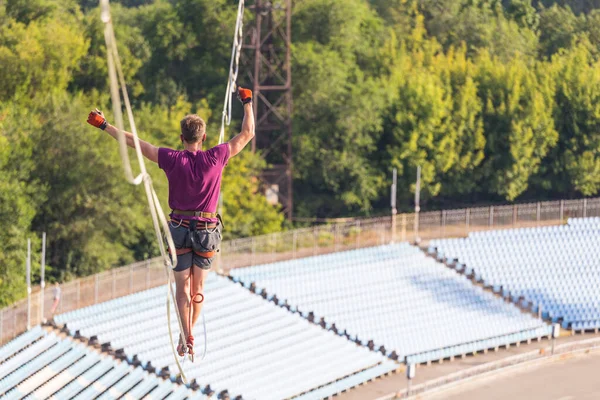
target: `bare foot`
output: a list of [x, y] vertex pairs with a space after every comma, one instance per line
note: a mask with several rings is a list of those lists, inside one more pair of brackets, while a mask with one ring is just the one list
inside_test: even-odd
[[185, 354], [185, 350], [186, 346], [184, 346], [182, 342], [181, 337], [179, 337], [179, 342], [177, 348], [177, 352], [180, 357], [183, 357]]
[[192, 361], [194, 360], [194, 347], [193, 349], [194, 344], [194, 340], [193, 336], [189, 336], [186, 345], [187, 347], [187, 351], [190, 356]]

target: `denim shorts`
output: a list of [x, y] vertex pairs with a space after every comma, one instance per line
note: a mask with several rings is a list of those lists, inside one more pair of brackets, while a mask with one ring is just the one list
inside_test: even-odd
[[[170, 230], [176, 249], [187, 248], [191, 248], [200, 252], [219, 251], [219, 247], [222, 239], [222, 226], [219, 222], [216, 227], [212, 229], [198, 229], [190, 233], [188, 227], [173, 225], [170, 224]], [[203, 257], [193, 251], [177, 256], [177, 264], [173, 271], [183, 271], [188, 269], [193, 265], [206, 270], [210, 269], [214, 257], [208, 258]]]

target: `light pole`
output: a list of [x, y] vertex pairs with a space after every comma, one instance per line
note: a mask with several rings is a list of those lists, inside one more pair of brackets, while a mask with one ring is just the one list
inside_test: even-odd
[[393, 179], [391, 187], [391, 197], [392, 219], [392, 235], [391, 242], [394, 243], [396, 236], [396, 220], [397, 210], [396, 205], [397, 183], [397, 168], [393, 168]]
[[419, 226], [420, 198], [421, 176], [421, 167], [417, 165], [417, 173], [415, 191], [415, 219], [414, 223], [415, 237], [415, 241], [418, 246], [421, 240], [419, 234]]
[[40, 320], [43, 324], [45, 322], [44, 313], [44, 300], [45, 278], [45, 268], [46, 246], [46, 234], [47, 233], [43, 232], [42, 239], [42, 245], [41, 268], [41, 277], [40, 288], [41, 286], [40, 295]]
[[27, 248], [26, 271], [27, 295], [27, 330], [29, 330], [31, 326], [31, 239], [27, 239]]

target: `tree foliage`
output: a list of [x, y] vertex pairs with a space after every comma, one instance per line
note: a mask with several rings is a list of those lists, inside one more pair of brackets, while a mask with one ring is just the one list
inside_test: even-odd
[[[597, 195], [600, 190], [600, 2], [590, 0], [295, 0], [292, 24], [294, 215], [329, 217], [387, 213], [391, 170], [398, 168], [400, 210], [411, 208], [416, 168], [422, 167], [423, 208], [461, 205], [479, 201], [490, 202]], [[30, 236], [37, 251], [41, 232], [48, 232], [50, 280], [69, 279], [158, 254], [141, 188], [125, 184], [116, 142], [84, 123], [89, 108], [102, 107], [110, 118], [106, 57], [100, 11], [96, 0], [8, 0], [0, 3], [0, 306], [24, 295], [25, 240]], [[210, 145], [215, 145], [236, 13], [235, 2], [224, 0], [113, 0], [111, 4], [114, 27], [140, 136], [158, 146], [180, 147], [178, 121], [187, 113], [198, 113], [207, 120]], [[266, 166], [260, 156], [247, 151], [229, 162], [223, 177], [223, 205], [226, 238], [268, 233], [285, 227], [280, 208], [269, 205], [256, 178]], [[148, 166], [162, 204], [167, 205], [167, 181], [156, 165]], [[239, 126], [239, 118], [226, 133], [230, 138]], [[251, 25], [254, 12], [247, 8], [245, 19]]]
[[481, 188], [489, 193], [496, 193], [509, 200], [514, 200], [528, 188], [529, 177], [537, 173], [541, 162], [550, 148], [556, 144], [557, 135], [552, 118], [552, 107], [553, 81], [542, 68], [530, 67], [521, 59], [514, 59], [508, 64], [501, 65], [485, 53], [478, 60], [479, 71], [477, 79], [481, 98], [484, 106], [483, 112], [484, 128], [486, 139], [485, 160], [482, 165], [482, 175]]
[[583, 44], [574, 48], [572, 52], [562, 54], [554, 57], [553, 62], [556, 84], [554, 114], [555, 125], [561, 133], [558, 137], [558, 143], [552, 150], [551, 157], [548, 158], [550, 178], [546, 183], [557, 192], [570, 193], [579, 193], [586, 196], [596, 195], [600, 190], [600, 62], [591, 56], [588, 45]]

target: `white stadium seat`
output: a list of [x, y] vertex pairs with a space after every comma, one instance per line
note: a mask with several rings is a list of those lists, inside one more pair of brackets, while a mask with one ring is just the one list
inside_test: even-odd
[[[399, 365], [383, 356], [312, 324], [302, 317], [263, 299], [228, 279], [211, 273], [205, 284], [206, 303], [203, 312], [207, 323], [208, 351], [205, 361], [185, 362], [183, 367], [189, 380], [195, 378], [202, 386], [209, 385], [217, 394], [226, 389], [232, 396], [241, 395], [246, 399], [282, 399], [308, 392], [314, 388], [331, 386], [328, 390], [334, 393], [345, 384], [351, 384], [355, 381], [344, 379], [361, 373], [371, 377], [376, 370], [379, 376], [397, 369]], [[165, 305], [167, 291], [165, 285], [142, 292], [57, 316], [55, 321], [66, 324], [73, 335], [77, 329], [84, 336], [96, 335], [101, 343], [110, 342], [113, 349], [123, 348], [130, 361], [135, 354], [144, 366], [149, 361], [158, 370], [168, 366], [173, 381], [177, 372], [169, 341]], [[111, 386], [118, 376], [118, 372], [114, 376], [108, 374], [82, 394], [92, 396], [99, 395], [96, 391]], [[204, 338], [201, 319], [195, 330], [197, 360], [203, 352]], [[111, 390], [121, 393], [126, 390], [134, 398], [149, 388], [143, 385], [130, 388], [117, 384]], [[162, 398], [169, 388], [160, 383], [148, 398]], [[173, 329], [174, 341], [178, 339], [179, 330], [174, 307], [170, 322]], [[187, 397], [182, 388], [173, 398]], [[345, 390], [352, 386], [345, 386], [340, 390]]]
[[393, 351], [402, 358], [407, 357], [409, 362], [416, 360], [422, 362], [459, 355], [520, 341], [549, 335], [551, 327], [473, 284], [465, 277], [426, 256], [418, 248], [402, 243], [275, 263], [258, 267], [232, 269], [231, 275], [247, 287], [254, 282], [258, 291], [265, 290], [270, 297], [274, 295], [301, 310], [305, 316], [312, 311], [317, 319], [324, 318], [329, 328], [334, 322], [337, 328], [366, 343], [372, 339], [376, 349], [383, 345], [388, 355]]
[[471, 233], [467, 239], [447, 239], [433, 241], [430, 245], [431, 251], [437, 250], [438, 254], [454, 259], [474, 270], [476, 274], [486, 286], [492, 286], [498, 293], [501, 287], [504, 296], [536, 312], [541, 311], [544, 317], [554, 322], [561, 322], [563, 327], [578, 330], [595, 329], [600, 328], [600, 298], [598, 294], [600, 290], [600, 218], [589, 218], [569, 219], [568, 224], [560, 226], [504, 230]]

